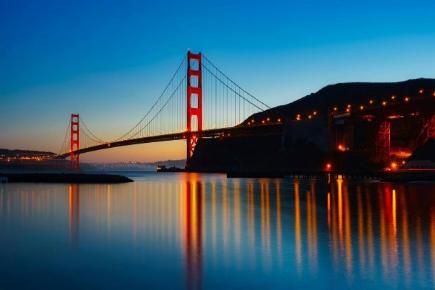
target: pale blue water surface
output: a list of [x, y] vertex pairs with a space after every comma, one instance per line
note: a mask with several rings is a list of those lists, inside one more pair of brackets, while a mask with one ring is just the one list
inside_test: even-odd
[[227, 179], [225, 175], [172, 173], [128, 173], [136, 182], [116, 185], [32, 184], [0, 184], [0, 289], [303, 289], [434, 289], [435, 283], [435, 184], [399, 184], [355, 181], [346, 178], [316, 179]]

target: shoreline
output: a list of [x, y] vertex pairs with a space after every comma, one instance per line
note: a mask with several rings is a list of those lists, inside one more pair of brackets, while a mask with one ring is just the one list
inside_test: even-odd
[[75, 173], [0, 173], [0, 183], [66, 183], [89, 184], [96, 184], [100, 183], [115, 184], [133, 182], [130, 178], [120, 175], [108, 174], [97, 174]]
[[305, 176], [317, 176], [340, 175], [351, 177], [364, 179], [367, 178], [371, 179], [375, 178], [385, 182], [407, 182], [426, 181], [435, 182], [435, 170], [400, 170], [396, 171], [347, 171], [298, 171], [286, 172], [272, 171], [268, 172], [260, 171], [262, 172], [252, 171], [230, 171], [226, 173], [228, 178], [282, 178], [290, 176], [292, 177]]

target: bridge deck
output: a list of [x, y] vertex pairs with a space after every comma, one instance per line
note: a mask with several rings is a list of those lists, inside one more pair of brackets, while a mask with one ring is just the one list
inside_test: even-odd
[[[234, 127], [204, 130], [200, 132], [193, 132], [190, 134], [197, 134], [202, 138], [211, 138], [235, 136], [247, 136], [260, 135], [264, 136], [281, 134], [283, 126], [281, 123], [277, 124], [274, 124], [258, 126], [244, 127], [240, 126]], [[187, 139], [189, 133], [185, 132], [180, 133], [164, 134], [155, 136], [151, 136], [138, 138], [107, 143], [80, 149], [72, 152], [75, 154], [81, 154], [117, 147], [149, 143], [169, 141]], [[68, 152], [57, 156], [57, 159], [64, 159], [70, 157], [70, 152]]]

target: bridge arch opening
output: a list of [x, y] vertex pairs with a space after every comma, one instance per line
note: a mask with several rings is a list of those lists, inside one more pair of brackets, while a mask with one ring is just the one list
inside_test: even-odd
[[198, 117], [195, 115], [191, 117], [191, 131], [193, 132], [197, 132], [198, 130], [199, 123], [198, 122]]
[[191, 96], [191, 101], [190, 99], [191, 104], [191, 108], [198, 108], [199, 104], [198, 103], [198, 94], [196, 93], [192, 93]]

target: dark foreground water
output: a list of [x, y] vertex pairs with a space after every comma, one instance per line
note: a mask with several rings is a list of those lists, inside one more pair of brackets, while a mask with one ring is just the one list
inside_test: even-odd
[[339, 178], [330, 180], [262, 179], [226, 179], [224, 175], [160, 174], [149, 173], [134, 176], [135, 183], [111, 185], [0, 184], [0, 289], [279, 289], [434, 289], [435, 281], [435, 184], [418, 184], [362, 183]]

